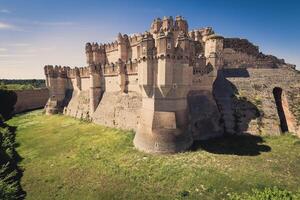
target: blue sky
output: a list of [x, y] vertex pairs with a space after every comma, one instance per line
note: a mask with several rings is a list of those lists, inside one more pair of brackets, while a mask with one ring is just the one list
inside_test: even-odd
[[85, 60], [84, 47], [86, 42], [100, 42], [113, 41], [116, 37], [118, 32], [130, 34], [148, 30], [153, 19], [157, 17], [183, 15], [188, 21], [190, 29], [198, 28], [211, 25], [217, 33], [227, 37], [237, 37], [246, 38], [260, 47], [261, 51], [267, 54], [272, 54], [280, 58], [284, 58], [287, 62], [295, 64], [300, 70], [300, 2], [295, 0], [276, 1], [266, 0], [226, 0], [203, 1], [199, 0], [173, 1], [161, 0], [117, 1], [113, 0], [107, 1], [86, 0], [82, 1], [72, 0], [0, 0], [0, 78], [44, 78], [43, 71], [43, 66], [47, 64], [57, 64], [73, 66], [85, 66]]

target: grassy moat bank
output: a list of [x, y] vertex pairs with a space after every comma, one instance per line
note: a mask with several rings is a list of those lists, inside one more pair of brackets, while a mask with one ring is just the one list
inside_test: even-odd
[[294, 193], [300, 190], [300, 140], [292, 136], [288, 135], [277, 137], [238, 137], [213, 140], [195, 145], [192, 151], [173, 155], [151, 155], [139, 152], [133, 146], [132, 142], [134, 135], [133, 133], [105, 127], [80, 121], [69, 117], [59, 115], [53, 116], [44, 116], [41, 111], [36, 111], [17, 116], [7, 122], [9, 125], [17, 127], [16, 134], [16, 140], [19, 145], [17, 150], [22, 159], [19, 166], [24, 170], [21, 182], [22, 188], [27, 194], [26, 199], [157, 199], [228, 199], [234, 193], [250, 193], [253, 188], [260, 190], [276, 186]]

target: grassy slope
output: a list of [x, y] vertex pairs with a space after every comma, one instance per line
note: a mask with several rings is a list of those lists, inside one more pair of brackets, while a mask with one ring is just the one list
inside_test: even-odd
[[[224, 152], [226, 154], [212, 153], [202, 150], [172, 155], [150, 155], [139, 152], [134, 149], [132, 142], [134, 135], [130, 132], [126, 132], [76, 120], [65, 116], [45, 116], [39, 111], [18, 116], [7, 122], [11, 125], [17, 126], [17, 141], [20, 145], [17, 149], [22, 158], [21, 167], [25, 170], [22, 179], [22, 185], [27, 194], [27, 199], [158, 199], [193, 199], [197, 198], [206, 199], [219, 199], [227, 197], [227, 193], [238, 192], [247, 192], [254, 188], [261, 188], [275, 185], [293, 191], [299, 190], [300, 176], [300, 141], [292, 136], [286, 136], [270, 138], [264, 138], [265, 142], [257, 146], [258, 156], [240, 156]], [[269, 146], [272, 150], [263, 152], [263, 145]], [[221, 143], [217, 145], [225, 145]]]

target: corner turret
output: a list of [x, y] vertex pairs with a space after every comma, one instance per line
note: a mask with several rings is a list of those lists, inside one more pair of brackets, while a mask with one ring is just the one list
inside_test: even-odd
[[162, 26], [162, 20], [159, 18], [158, 18], [154, 20], [151, 25], [150, 33], [153, 34], [157, 34], [160, 30]]
[[85, 49], [86, 51], [86, 55], [87, 63], [88, 65], [93, 64], [93, 56], [92, 47], [91, 43], [86, 43]]
[[188, 33], [188, 24], [186, 20], [181, 16], [176, 16], [174, 29], [176, 30], [174, 31], [180, 31], [186, 34]]
[[120, 33], [119, 32], [117, 39], [118, 48], [118, 52], [119, 56], [118, 56], [122, 61], [126, 62], [126, 61], [128, 58], [127, 46], [128, 41], [128, 37], [127, 35], [123, 35]]
[[205, 42], [205, 50], [206, 64], [211, 64], [214, 68], [218, 70], [218, 69], [222, 68], [223, 64], [223, 44], [224, 38], [221, 36], [214, 34], [207, 36]]
[[167, 31], [172, 31], [174, 27], [173, 17], [172, 16], [168, 17], [165, 16], [163, 19], [162, 24], [162, 30], [166, 32]]
[[174, 46], [175, 46], [174, 42], [173, 33], [171, 32], [164, 32], [162, 31], [158, 34], [156, 42], [157, 44], [157, 52], [158, 56], [162, 55], [166, 55], [164, 56], [170, 55], [174, 53]]

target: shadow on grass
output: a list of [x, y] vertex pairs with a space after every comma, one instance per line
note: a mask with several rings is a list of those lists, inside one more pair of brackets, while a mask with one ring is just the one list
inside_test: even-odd
[[226, 135], [221, 137], [209, 139], [208, 140], [198, 141], [194, 142], [194, 143], [191, 149], [192, 151], [203, 150], [204, 150], [211, 153], [218, 154], [238, 155], [241, 156], [256, 156], [261, 154], [261, 152], [269, 152], [271, 151], [271, 147], [267, 145], [264, 144], [264, 140], [259, 136], [256, 136], [248, 134], [243, 134], [245, 135]]

